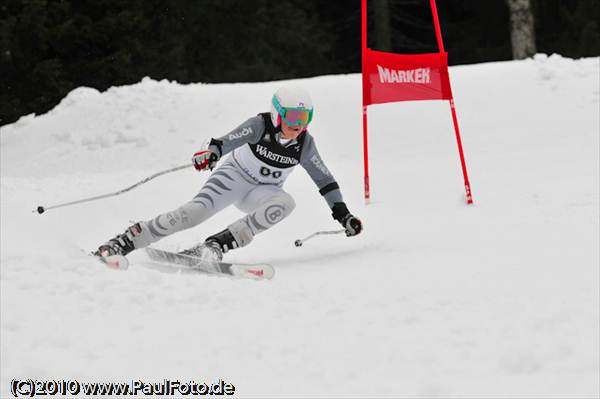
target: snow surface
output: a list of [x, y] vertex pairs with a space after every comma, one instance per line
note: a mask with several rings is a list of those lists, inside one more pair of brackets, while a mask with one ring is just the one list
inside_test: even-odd
[[[369, 107], [372, 204], [365, 207], [362, 198], [362, 128], [360, 75], [325, 76], [297, 81], [312, 93], [316, 109], [312, 130], [322, 156], [339, 181], [350, 210], [364, 220], [364, 234], [350, 239], [340, 236], [318, 237], [297, 249], [292, 242], [315, 231], [339, 228], [312, 182], [300, 167], [284, 186], [297, 200], [296, 211], [276, 228], [257, 237], [251, 246], [226, 255], [229, 260], [272, 263], [276, 268], [275, 280], [260, 282], [177, 273], [153, 266], [143, 253], [132, 253], [129, 271], [112, 271], [84, 255], [135, 220], [145, 220], [175, 208], [194, 196], [208, 176], [189, 169], [162, 177], [115, 198], [34, 214], [33, 208], [116, 191], [159, 171], [186, 163], [205, 138], [220, 136], [250, 116], [266, 110], [272, 93], [282, 82], [251, 84], [187, 85], [144, 78], [140, 83], [99, 92], [84, 86], [73, 91], [53, 110], [42, 116], [28, 116], [1, 128], [1, 368], [0, 397], [8, 397], [12, 378], [77, 379], [84, 381], [160, 381], [164, 378], [213, 382], [220, 377], [235, 385], [238, 397], [595, 397], [600, 396], [599, 198], [600, 58], [576, 60], [540, 55], [528, 60], [453, 67], [451, 75], [475, 204], [467, 207], [448, 102], [416, 102]], [[167, 238], [155, 245], [167, 249], [182, 249], [223, 228], [242, 214], [232, 207], [197, 228]]]

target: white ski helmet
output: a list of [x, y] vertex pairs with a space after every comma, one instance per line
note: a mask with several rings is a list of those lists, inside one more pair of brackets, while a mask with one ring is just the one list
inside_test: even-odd
[[271, 116], [273, 124], [276, 127], [280, 125], [282, 118], [291, 126], [300, 125], [305, 127], [311, 122], [313, 114], [313, 105], [312, 100], [308, 92], [301, 88], [292, 86], [287, 86], [281, 88], [276, 91], [272, 98], [271, 105]]

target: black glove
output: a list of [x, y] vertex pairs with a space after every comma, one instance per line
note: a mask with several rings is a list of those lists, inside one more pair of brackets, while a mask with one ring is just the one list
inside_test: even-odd
[[353, 236], [359, 234], [362, 230], [362, 222], [348, 211], [346, 204], [342, 202], [336, 202], [332, 209], [332, 214], [333, 218], [339, 222], [346, 230], [346, 236]]

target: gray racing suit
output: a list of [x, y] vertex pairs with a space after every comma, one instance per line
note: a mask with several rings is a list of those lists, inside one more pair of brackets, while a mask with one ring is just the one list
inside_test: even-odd
[[221, 165], [215, 169], [197, 195], [190, 201], [178, 208], [141, 223], [142, 233], [132, 239], [136, 248], [144, 247], [176, 232], [196, 226], [230, 205], [234, 205], [247, 215], [228, 226], [239, 247], [247, 245], [255, 235], [268, 229], [282, 220], [292, 212], [295, 206], [293, 197], [282, 189], [284, 182], [297, 165], [302, 165], [314, 182], [330, 208], [337, 202], [343, 202], [339, 186], [319, 155], [313, 137], [306, 131], [300, 134], [297, 139], [287, 142], [282, 139], [280, 130], [273, 126], [269, 114], [265, 113], [251, 118], [227, 134], [210, 142], [209, 149], [221, 159]]

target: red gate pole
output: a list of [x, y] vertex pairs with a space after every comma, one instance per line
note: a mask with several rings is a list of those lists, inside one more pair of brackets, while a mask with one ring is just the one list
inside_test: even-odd
[[[450, 88], [450, 100], [449, 100], [452, 116], [460, 159], [463, 173], [467, 204], [473, 204], [472, 196], [463, 149], [455, 107], [455, 105], [452, 93]], [[430, 4], [434, 21], [438, 46], [441, 53], [445, 52], [441, 32], [436, 4], [435, 0], [430, 0]], [[450, 82], [448, 82], [450, 87], [451, 87]]]
[[363, 150], [364, 172], [364, 192], [365, 204], [370, 204], [370, 184], [369, 177], [368, 156], [367, 111], [366, 95], [368, 89], [366, 85], [369, 82], [365, 82], [367, 47], [367, 7], [366, 0], [361, 0], [361, 44], [362, 66], [362, 104], [363, 126]]

